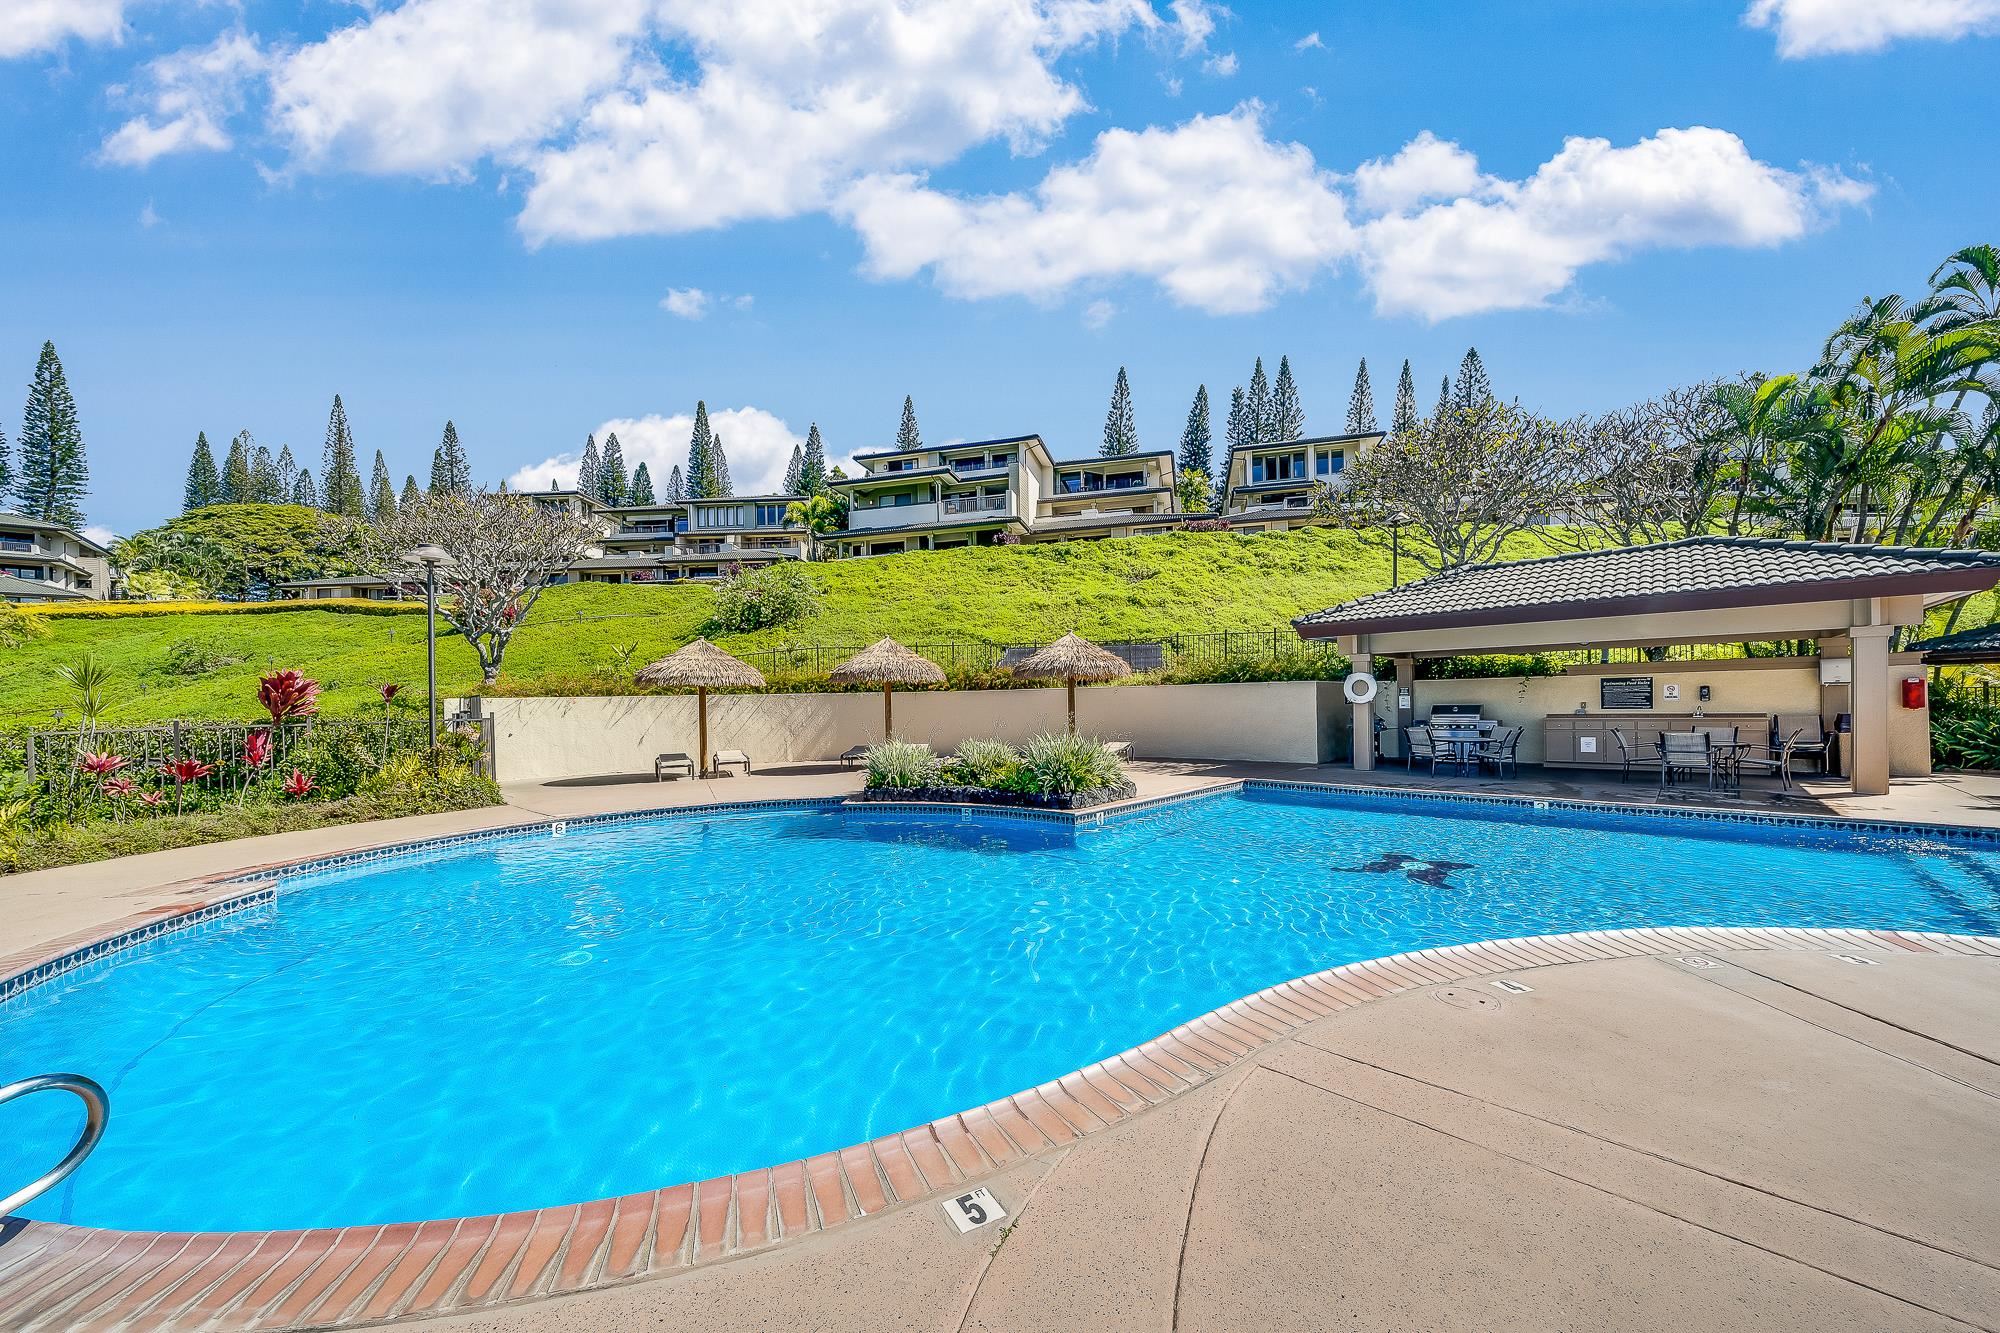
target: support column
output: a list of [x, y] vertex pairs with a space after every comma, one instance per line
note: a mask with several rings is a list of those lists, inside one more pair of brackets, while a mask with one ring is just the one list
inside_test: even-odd
[[1407, 757], [1408, 727], [1415, 725], [1414, 683], [1417, 659], [1410, 657], [1393, 658], [1397, 677], [1395, 689], [1394, 732], [1393, 757]]
[[1889, 643], [1894, 628], [1885, 624], [1852, 627], [1853, 680], [1851, 688], [1852, 735], [1847, 738], [1852, 747], [1851, 788], [1854, 795], [1880, 795], [1889, 792], [1889, 749], [1890, 683]]
[[[1373, 703], [1353, 703], [1352, 708], [1352, 748], [1354, 769], [1359, 772], [1373, 771], [1374, 767], [1373, 720]], [[1353, 673], [1372, 672], [1372, 653], [1356, 652], [1351, 657]]]

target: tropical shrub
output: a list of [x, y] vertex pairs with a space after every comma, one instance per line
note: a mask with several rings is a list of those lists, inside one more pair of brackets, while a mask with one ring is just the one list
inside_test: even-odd
[[1945, 768], [2000, 769], [2000, 706], [1985, 702], [1971, 690], [1940, 678], [1935, 681], [1930, 696], [1931, 745], [1934, 765]]
[[1345, 656], [1332, 649], [1309, 649], [1279, 656], [1261, 655], [1236, 655], [1212, 658], [1176, 665], [1141, 676], [1129, 677], [1117, 683], [1172, 684], [1235, 683], [1310, 680], [1340, 680], [1348, 674], [1351, 664]]
[[1123, 767], [1103, 744], [1095, 739], [1071, 734], [1033, 736], [1020, 748], [1020, 762], [1014, 778], [1027, 790], [1040, 795], [1063, 794], [1118, 786], [1126, 780]]
[[871, 746], [867, 752], [867, 787], [914, 788], [935, 785], [941, 778], [941, 763], [927, 745], [890, 740]]
[[227, 654], [215, 642], [190, 638], [180, 638], [171, 643], [166, 650], [163, 665], [167, 673], [183, 676], [202, 676], [242, 662], [243, 656]]
[[954, 784], [978, 787], [998, 788], [1017, 771], [1021, 756], [1011, 745], [996, 739], [968, 739], [960, 744], [952, 760], [946, 767], [945, 778]]
[[48, 637], [49, 631], [40, 615], [23, 611], [16, 603], [0, 602], [0, 647], [17, 647], [31, 640]]
[[756, 570], [734, 569], [718, 589], [709, 627], [711, 633], [745, 633], [797, 622], [816, 614], [820, 608], [819, 591], [809, 575], [795, 562], [784, 562]]

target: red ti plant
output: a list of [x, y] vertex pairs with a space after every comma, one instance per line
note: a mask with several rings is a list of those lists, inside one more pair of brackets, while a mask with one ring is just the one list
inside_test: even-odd
[[106, 778], [128, 765], [130, 761], [126, 757], [107, 751], [82, 754], [78, 762], [79, 769], [95, 777]]
[[277, 725], [290, 719], [307, 717], [316, 714], [320, 685], [295, 669], [284, 669], [261, 678], [257, 697]]
[[176, 815], [183, 811], [186, 784], [208, 776], [216, 771], [215, 765], [191, 758], [181, 758], [159, 767], [160, 774], [173, 780], [176, 785]]
[[401, 688], [400, 683], [383, 683], [379, 688], [380, 697], [386, 705], [390, 704], [399, 693]]
[[[252, 770], [261, 770], [270, 762], [273, 754], [272, 735], [269, 730], [255, 730], [245, 736], [242, 759], [245, 765]], [[246, 779], [239, 791], [239, 809], [246, 803], [250, 781]]]
[[106, 795], [116, 798], [126, 798], [132, 796], [137, 789], [134, 781], [130, 777], [108, 777], [102, 784], [102, 790]]
[[149, 791], [142, 794], [139, 798], [142, 804], [151, 809], [157, 810], [164, 802], [163, 794], [156, 791]]
[[303, 798], [316, 789], [316, 782], [301, 770], [294, 768], [281, 787], [285, 795], [294, 798]]

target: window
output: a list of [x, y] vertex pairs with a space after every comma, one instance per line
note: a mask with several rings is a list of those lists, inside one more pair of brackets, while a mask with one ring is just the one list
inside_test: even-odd
[[21, 579], [39, 581], [46, 580], [47, 572], [42, 568], [30, 566], [22, 566], [0, 565], [0, 573], [8, 574]]
[[1344, 468], [1344, 452], [1335, 451], [1317, 455], [1315, 461], [1317, 475], [1326, 476], [1341, 473]]
[[885, 472], [900, 472], [912, 470], [915, 465], [915, 459], [895, 459], [887, 462], [882, 469]]
[[1251, 459], [1251, 483], [1269, 483], [1302, 480], [1307, 476], [1304, 452], [1290, 454], [1258, 456]]
[[19, 553], [32, 553], [35, 549], [33, 538], [28, 535], [9, 532], [0, 534], [0, 551]]
[[759, 527], [774, 527], [783, 526], [787, 506], [778, 504], [760, 504], [755, 506], [756, 512], [755, 525]]

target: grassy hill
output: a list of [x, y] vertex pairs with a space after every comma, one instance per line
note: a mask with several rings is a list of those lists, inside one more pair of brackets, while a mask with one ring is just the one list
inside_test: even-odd
[[[973, 548], [813, 565], [809, 572], [822, 591], [823, 610], [809, 620], [758, 633], [720, 637], [722, 645], [737, 651], [796, 643], [861, 644], [887, 633], [908, 642], [966, 639], [995, 643], [1035, 642], [1074, 629], [1092, 638], [1141, 639], [1222, 629], [1263, 629], [1389, 583], [1388, 551], [1345, 530], [1313, 529], [1279, 534], [1187, 533], [1106, 541]], [[99, 620], [49, 619], [52, 635], [0, 653], [0, 725], [45, 723], [68, 699], [52, 668], [87, 649], [117, 672], [106, 721], [255, 717], [255, 678], [274, 667], [298, 667], [325, 683], [325, 711], [346, 714], [380, 708], [375, 689], [390, 680], [420, 692], [424, 668], [422, 616], [298, 612], [144, 616]], [[641, 665], [702, 633], [714, 595], [710, 588], [586, 584], [554, 588], [544, 595], [512, 642], [505, 661], [508, 680], [586, 673], [629, 659]], [[478, 684], [477, 665], [468, 647], [450, 637], [440, 639], [441, 689], [465, 692]]]

